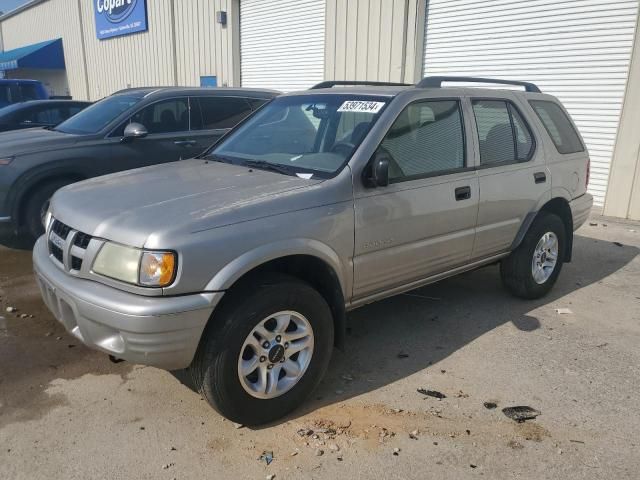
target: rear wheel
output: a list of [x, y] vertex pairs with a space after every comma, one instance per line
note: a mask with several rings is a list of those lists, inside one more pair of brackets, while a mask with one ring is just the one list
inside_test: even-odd
[[44, 222], [50, 203], [51, 198], [57, 190], [73, 182], [68, 179], [61, 179], [52, 181], [40, 186], [35, 190], [29, 193], [24, 210], [23, 225], [23, 232], [25, 237], [32, 241], [34, 241], [43, 234], [45, 229]]
[[280, 418], [299, 406], [319, 383], [327, 368], [333, 344], [333, 321], [329, 307], [323, 297], [310, 286], [292, 277], [275, 274], [231, 291], [220, 311], [211, 319], [213, 323], [206, 331], [191, 368], [194, 382], [205, 399], [220, 413], [234, 422], [250, 425], [262, 424]]
[[541, 212], [534, 221], [519, 247], [501, 262], [501, 276], [504, 284], [511, 293], [519, 297], [530, 299], [535, 299], [544, 296], [554, 285], [562, 268], [566, 242], [566, 231], [564, 223], [557, 215], [546, 212]]

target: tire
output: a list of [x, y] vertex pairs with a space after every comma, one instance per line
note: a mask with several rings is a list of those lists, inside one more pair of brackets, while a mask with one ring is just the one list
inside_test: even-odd
[[[540, 212], [529, 229], [520, 245], [505, 259], [501, 263], [501, 278], [506, 288], [515, 296], [527, 299], [535, 299], [540, 298], [547, 294], [556, 282], [562, 268], [566, 245], [566, 228], [561, 218], [554, 214], [547, 212]], [[548, 266], [542, 269], [537, 269], [534, 275], [534, 261], [549, 265], [548, 253], [534, 259], [534, 255], [539, 253], [539, 242], [543, 242], [543, 236], [548, 240], [547, 245], [552, 245], [554, 236], [557, 243], [557, 257], [555, 263], [552, 267]]]
[[[279, 419], [299, 406], [317, 386], [326, 372], [333, 347], [334, 333], [333, 320], [329, 306], [322, 296], [309, 285], [295, 278], [283, 275], [269, 275], [235, 288], [228, 293], [220, 310], [215, 313], [206, 329], [190, 369], [195, 386], [212, 407], [229, 420], [245, 425], [259, 425]], [[275, 326], [275, 320], [266, 320], [281, 312], [292, 313], [290, 327], [295, 324], [297, 328], [293, 333], [308, 332], [297, 327], [306, 321], [312, 332], [312, 347], [289, 357], [284, 349], [285, 360], [278, 361], [276, 339], [271, 349], [257, 351], [253, 339], [257, 339], [253, 332], [260, 324], [269, 329]], [[282, 372], [275, 382], [266, 380], [266, 385], [281, 387], [282, 393], [267, 394], [260, 381], [260, 372], [264, 372], [264, 364], [273, 366], [271, 376], [279, 366]], [[289, 379], [289, 360], [306, 365], [292, 385]], [[257, 362], [257, 368], [251, 375], [241, 375], [240, 354], [248, 363]], [[308, 336], [287, 344], [290, 351], [310, 342]], [[285, 332], [280, 342], [283, 349], [285, 344]], [[262, 339], [257, 342], [260, 347], [264, 343]]]
[[35, 241], [44, 233], [45, 229], [43, 223], [43, 212], [45, 216], [50, 200], [54, 193], [59, 189], [73, 182], [68, 179], [61, 179], [49, 182], [39, 187], [28, 195], [26, 202], [22, 224], [23, 224], [23, 236], [30, 241]]

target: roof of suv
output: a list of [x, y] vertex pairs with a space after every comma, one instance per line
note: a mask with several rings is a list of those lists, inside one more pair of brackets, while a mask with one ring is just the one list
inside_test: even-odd
[[213, 88], [209, 87], [137, 87], [117, 91], [112, 95], [136, 94], [145, 97], [151, 96], [158, 97], [172, 96], [176, 94], [199, 95], [208, 95], [212, 96], [225, 95], [250, 96], [260, 98], [271, 98], [280, 94], [281, 92], [274, 90], [262, 89], [240, 88], [218, 87]]

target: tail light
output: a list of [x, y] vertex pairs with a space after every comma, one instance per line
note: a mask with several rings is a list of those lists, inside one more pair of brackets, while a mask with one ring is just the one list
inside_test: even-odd
[[590, 175], [590, 158], [588, 158], [587, 162], [586, 175], [585, 186], [587, 189], [589, 185]]

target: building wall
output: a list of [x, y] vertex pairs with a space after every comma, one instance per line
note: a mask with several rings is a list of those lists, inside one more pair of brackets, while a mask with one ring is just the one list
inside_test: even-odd
[[[237, 29], [239, 13], [238, 0], [148, 0], [147, 7], [149, 30], [145, 32], [103, 40], [97, 40], [94, 16], [94, 2], [87, 0], [46, 0], [0, 22], [7, 50], [51, 39], [62, 38], [70, 93], [76, 99], [97, 100], [120, 89], [139, 86], [196, 86], [200, 84], [200, 76], [217, 76], [219, 85], [239, 85], [239, 65], [235, 65], [233, 59], [239, 59]], [[216, 11], [227, 10], [228, 22], [226, 27], [216, 23]]]
[[85, 0], [48, 0], [25, 10], [14, 16], [9, 17], [1, 22], [2, 34], [5, 51], [31, 44], [54, 39], [62, 38], [69, 86], [72, 95], [77, 99], [87, 99], [86, 69], [83, 54], [81, 28], [81, 19], [79, 13], [79, 5]]
[[424, 26], [425, 0], [327, 0], [326, 25], [325, 79], [344, 80], [369, 80], [414, 83], [421, 73], [421, 55]]
[[604, 210], [604, 215], [640, 220], [640, 137], [639, 133], [640, 117], [640, 21], [636, 29], [634, 46], [629, 76], [615, 148]]

